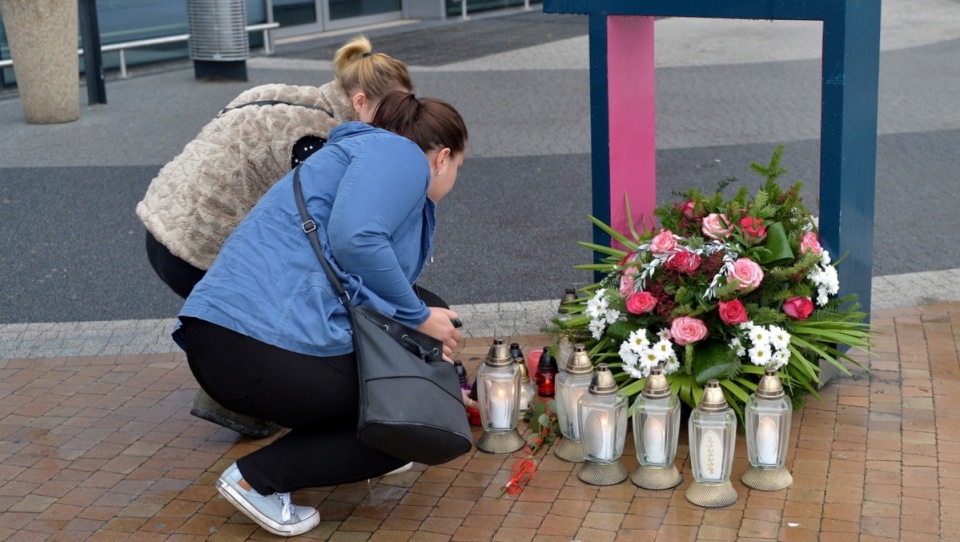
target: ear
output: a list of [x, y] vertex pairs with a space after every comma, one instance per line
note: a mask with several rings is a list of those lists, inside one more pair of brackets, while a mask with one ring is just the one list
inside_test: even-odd
[[351, 97], [351, 104], [353, 109], [355, 113], [359, 115], [359, 113], [367, 104], [369, 100], [364, 92], [360, 91], [355, 94]]
[[450, 148], [445, 147], [435, 152], [431, 163], [433, 173], [442, 172], [449, 159], [451, 152]]

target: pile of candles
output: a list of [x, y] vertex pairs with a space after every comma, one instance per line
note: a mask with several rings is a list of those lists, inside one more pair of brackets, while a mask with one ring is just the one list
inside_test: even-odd
[[[582, 464], [577, 478], [594, 485], [613, 485], [629, 477], [620, 460], [627, 432], [628, 417], [632, 418], [632, 429], [638, 466], [631, 479], [639, 487], [656, 490], [675, 488], [683, 479], [675, 464], [680, 425], [680, 403], [659, 367], [655, 367], [647, 378], [643, 390], [629, 409], [627, 397], [618, 389], [614, 378], [605, 362], [593, 365], [583, 344], [576, 344], [559, 366], [547, 347], [540, 354], [535, 377], [537, 395], [542, 398], [555, 398], [558, 422], [562, 437], [554, 446], [554, 455], [563, 460]], [[738, 419], [728, 404], [718, 381], [710, 380], [697, 407], [692, 412], [688, 421], [689, 455], [694, 481], [684, 494], [689, 502], [705, 507], [722, 507], [735, 503], [738, 495], [730, 482]], [[740, 479], [748, 487], [761, 490], [783, 489], [792, 485], [792, 477], [785, 467], [792, 410], [776, 372], [768, 370], [748, 402], [744, 414], [747, 449], [750, 466]], [[477, 377], [480, 415], [484, 431], [477, 448], [489, 453], [510, 453], [524, 446], [517, 427], [518, 413], [525, 403], [529, 409], [532, 391], [523, 392], [524, 385], [530, 386], [530, 379], [524, 380], [520, 365], [525, 363], [522, 353], [515, 343], [509, 352], [501, 339], [496, 339]]]

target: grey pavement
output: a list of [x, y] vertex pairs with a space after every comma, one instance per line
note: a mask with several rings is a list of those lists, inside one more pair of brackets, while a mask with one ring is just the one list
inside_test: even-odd
[[[132, 211], [152, 178], [235, 94], [262, 83], [322, 84], [331, 78], [329, 57], [352, 32], [285, 40], [269, 58], [254, 51], [247, 82], [196, 82], [188, 60], [133, 69], [129, 79], [107, 78], [108, 105], [83, 107], [78, 122], [49, 126], [26, 125], [15, 91], [0, 96], [0, 358], [167, 352], [175, 349], [168, 332], [181, 301], [158, 281], [143, 256], [143, 228]], [[472, 137], [457, 187], [440, 207], [436, 262], [426, 270], [422, 282], [448, 299], [462, 314], [468, 336], [535, 334], [554, 310], [564, 287], [587, 285], [592, 276], [572, 268], [592, 258], [576, 241], [590, 240], [589, 67], [586, 17], [512, 10], [461, 21], [407, 22], [363, 29], [377, 49], [407, 61], [422, 95], [442, 97], [463, 113]], [[730, 175], [753, 187], [748, 162], [767, 159], [776, 145], [785, 144], [786, 181], [804, 180], [807, 203], [816, 205], [819, 150], [819, 24], [794, 22], [663, 19], [656, 22], [657, 56], [658, 202], [671, 201], [673, 192], [692, 186], [709, 189]], [[873, 297], [873, 309], [904, 307], [960, 299], [960, 224], [958, 187], [960, 152], [960, 0], [886, 0], [883, 5]]]

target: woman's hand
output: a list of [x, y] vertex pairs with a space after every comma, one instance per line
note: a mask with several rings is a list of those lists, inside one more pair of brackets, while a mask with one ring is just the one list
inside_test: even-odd
[[448, 309], [437, 307], [428, 307], [431, 313], [427, 320], [417, 327], [418, 330], [439, 340], [443, 343], [443, 356], [445, 360], [452, 363], [453, 352], [460, 344], [463, 338], [460, 330], [454, 326], [452, 319], [459, 319], [459, 315], [455, 312]]

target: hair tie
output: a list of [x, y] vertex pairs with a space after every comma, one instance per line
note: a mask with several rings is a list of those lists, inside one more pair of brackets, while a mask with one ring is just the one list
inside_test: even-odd
[[422, 105], [420, 99], [413, 93], [409, 94], [417, 101], [418, 105], [418, 106]]
[[374, 55], [376, 53], [370, 52], [366, 52], [362, 54], [363, 59], [364, 58]]

